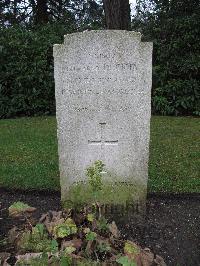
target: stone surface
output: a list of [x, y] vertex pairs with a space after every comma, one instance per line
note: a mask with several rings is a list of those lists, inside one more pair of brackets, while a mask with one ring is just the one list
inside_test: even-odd
[[131, 191], [133, 186], [135, 198], [141, 199], [146, 197], [146, 192], [148, 173], [149, 139], [150, 133], [151, 93], [152, 59], [152, 43], [142, 42], [140, 33], [124, 31], [108, 30], [101, 31], [88, 31], [81, 33], [76, 33], [65, 36], [64, 44], [54, 46], [56, 101], [60, 173], [62, 201], [68, 197], [70, 187], [77, 182], [86, 181], [86, 168], [98, 160], [102, 160], [106, 165], [105, 170], [102, 174], [105, 181], [124, 184]]

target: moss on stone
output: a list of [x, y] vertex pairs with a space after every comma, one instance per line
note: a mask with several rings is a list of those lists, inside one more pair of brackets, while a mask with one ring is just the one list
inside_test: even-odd
[[73, 207], [82, 206], [96, 202], [103, 205], [109, 204], [110, 205], [114, 204], [115, 205], [124, 205], [128, 202], [137, 202], [143, 198], [145, 199], [146, 195], [146, 186], [142, 184], [135, 183], [115, 182], [107, 182], [103, 184], [101, 190], [95, 191], [92, 188], [88, 183], [78, 183], [74, 184], [70, 187], [68, 191], [62, 199], [62, 203], [65, 208], [69, 208]]

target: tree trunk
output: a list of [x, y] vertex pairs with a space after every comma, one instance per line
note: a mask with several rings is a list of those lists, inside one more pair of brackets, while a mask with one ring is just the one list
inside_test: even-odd
[[47, 23], [48, 21], [48, 17], [47, 4], [47, 0], [37, 0], [36, 13], [35, 19], [35, 23], [38, 24]]
[[105, 13], [106, 28], [109, 29], [113, 29], [130, 30], [131, 19], [130, 16], [130, 9], [129, 0], [103, 0], [104, 11]]

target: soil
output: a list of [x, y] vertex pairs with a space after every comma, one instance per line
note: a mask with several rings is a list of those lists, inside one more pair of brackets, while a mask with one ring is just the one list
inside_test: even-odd
[[[139, 223], [137, 224], [129, 222], [119, 225], [119, 228], [128, 239], [136, 241], [143, 246], [148, 247], [157, 254], [162, 256], [167, 264], [171, 266], [200, 266], [200, 195], [154, 195], [148, 195], [146, 220], [143, 224]], [[14, 225], [18, 225], [20, 221], [8, 217], [8, 208], [14, 201], [21, 201], [37, 208], [35, 215], [38, 218], [44, 213], [50, 210], [57, 210], [61, 209], [60, 202], [60, 194], [53, 192], [40, 192], [30, 191], [26, 192], [18, 191], [11, 191], [0, 189], [0, 252], [6, 251], [1, 241], [5, 238], [7, 233]]]

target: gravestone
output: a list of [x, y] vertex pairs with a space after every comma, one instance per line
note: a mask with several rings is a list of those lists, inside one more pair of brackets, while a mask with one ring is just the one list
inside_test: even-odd
[[[142, 42], [140, 33], [118, 30], [105, 30], [101, 31], [89, 31], [65, 35], [64, 44], [54, 44], [56, 107], [60, 176], [62, 202], [80, 200], [91, 201], [89, 189], [79, 189], [87, 184], [86, 168], [98, 160], [102, 161], [105, 165], [102, 177], [105, 186], [98, 200], [104, 203], [125, 204], [128, 199], [141, 205], [145, 202], [147, 185], [150, 128], [152, 63], [152, 43]], [[73, 191], [75, 186], [79, 187], [78, 193], [73, 195]]]

